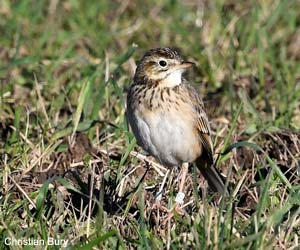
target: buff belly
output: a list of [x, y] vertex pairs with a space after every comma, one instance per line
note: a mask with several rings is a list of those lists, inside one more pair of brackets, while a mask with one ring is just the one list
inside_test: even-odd
[[137, 139], [138, 144], [144, 148], [148, 152], [159, 160], [163, 164], [169, 166], [177, 166], [185, 162], [192, 162], [201, 155], [202, 148], [197, 133], [193, 127], [193, 123], [194, 122], [180, 119], [180, 116], [175, 112], [141, 112], [136, 110], [130, 118], [129, 116], [129, 122], [134, 134]]

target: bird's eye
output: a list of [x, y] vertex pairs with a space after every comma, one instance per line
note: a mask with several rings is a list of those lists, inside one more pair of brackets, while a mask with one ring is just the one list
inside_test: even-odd
[[163, 59], [159, 60], [159, 62], [158, 62], [161, 67], [166, 67], [167, 65], [167, 61], [165, 60], [161, 60]]

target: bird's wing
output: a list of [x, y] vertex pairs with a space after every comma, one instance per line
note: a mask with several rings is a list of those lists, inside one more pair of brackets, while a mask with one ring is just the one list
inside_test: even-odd
[[211, 133], [208, 119], [203, 109], [202, 111], [198, 112], [197, 126], [199, 133], [200, 140], [206, 151], [209, 159], [213, 164], [213, 146], [211, 137]]
[[196, 116], [196, 123], [197, 129], [199, 133], [200, 140], [208, 156], [209, 160], [213, 163], [213, 145], [211, 137], [211, 132], [209, 123], [208, 118], [204, 110], [204, 106], [201, 98], [195, 89], [190, 85], [186, 84], [186, 86], [189, 90], [189, 93]]

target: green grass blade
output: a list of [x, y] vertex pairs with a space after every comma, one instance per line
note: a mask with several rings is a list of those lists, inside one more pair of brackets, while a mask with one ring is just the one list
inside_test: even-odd
[[107, 240], [108, 240], [113, 237], [117, 235], [116, 231], [114, 230], [112, 230], [100, 236], [93, 240], [82, 246], [80, 246], [76, 245], [72, 247], [72, 249], [81, 250], [91, 250], [95, 249], [94, 247]]
[[83, 83], [79, 96], [77, 109], [76, 110], [73, 120], [73, 124], [74, 128], [73, 127], [72, 137], [74, 137], [74, 135], [77, 129], [82, 113], [84, 105], [87, 100], [87, 98], [92, 90], [92, 83], [89, 81], [87, 81]]

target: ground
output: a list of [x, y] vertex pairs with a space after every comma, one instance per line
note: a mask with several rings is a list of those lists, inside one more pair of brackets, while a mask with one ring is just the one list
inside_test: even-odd
[[[108, 1], [38, 0], [17, 1], [1, 0], [0, 5], [0, 157], [0, 240], [5, 249], [23, 249], [22, 246], [5, 246], [5, 239], [29, 239], [46, 240], [51, 238], [68, 240], [68, 249], [298, 249], [300, 233], [300, 16], [300, 3], [296, 1], [163, 1]], [[175, 214], [171, 219], [165, 210], [159, 210], [155, 204], [155, 196], [167, 170], [139, 147], [129, 130], [124, 116], [127, 90], [131, 83], [136, 64], [146, 50], [162, 46], [170, 46], [179, 50], [185, 59], [196, 63], [195, 68], [185, 76], [197, 89], [203, 98], [213, 134], [216, 165], [226, 180], [231, 195], [224, 197], [213, 193], [194, 165], [190, 166], [187, 180], [184, 215]], [[172, 209], [176, 195], [179, 169], [170, 170], [160, 205]], [[49, 245], [47, 249], [61, 249], [63, 245]], [[36, 249], [35, 245], [27, 249]]]

